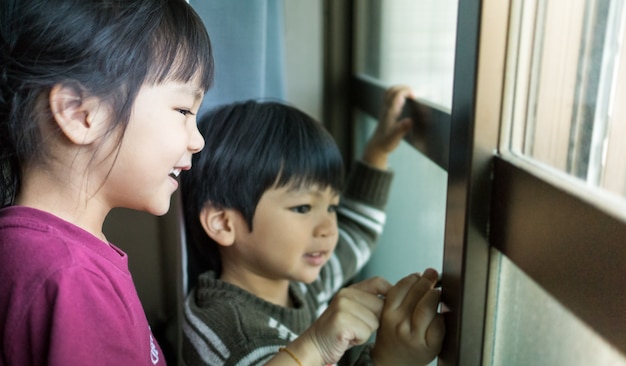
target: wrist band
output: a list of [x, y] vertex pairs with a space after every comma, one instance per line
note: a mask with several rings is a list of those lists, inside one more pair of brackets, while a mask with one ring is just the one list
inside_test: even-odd
[[287, 353], [288, 355], [294, 359], [299, 366], [303, 366], [301, 362], [296, 356], [294, 353], [293, 353], [288, 349], [284, 347], [280, 347], [279, 350], [280, 351]]

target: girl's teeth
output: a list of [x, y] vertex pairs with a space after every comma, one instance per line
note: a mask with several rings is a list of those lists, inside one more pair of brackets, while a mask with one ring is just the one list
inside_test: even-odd
[[180, 169], [172, 169], [169, 174], [176, 178], [177, 177], [178, 177], [181, 171]]

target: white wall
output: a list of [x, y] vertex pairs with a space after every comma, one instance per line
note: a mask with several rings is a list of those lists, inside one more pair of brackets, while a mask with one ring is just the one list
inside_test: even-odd
[[285, 52], [286, 96], [287, 100], [319, 121], [322, 115], [323, 67], [323, 55], [322, 51], [323, 31], [322, 27], [323, 5], [321, 0], [283, 0], [285, 8]]

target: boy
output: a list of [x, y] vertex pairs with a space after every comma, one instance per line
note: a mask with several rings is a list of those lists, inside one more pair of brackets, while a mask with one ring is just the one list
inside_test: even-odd
[[[340, 201], [343, 184], [343, 162], [334, 140], [320, 124], [299, 110], [280, 103], [247, 101], [220, 107], [201, 119], [198, 126], [205, 139], [205, 149], [194, 157], [192, 170], [182, 176], [182, 189], [186, 228], [191, 252], [210, 265], [210, 270], [200, 275], [185, 303], [185, 334], [183, 342], [183, 357], [188, 364], [255, 364], [264, 362], [299, 336], [323, 313], [330, 299], [356, 275], [369, 258], [384, 224], [384, 211], [392, 176], [387, 169], [387, 158], [411, 127], [411, 119], [396, 121], [410, 92], [406, 86], [389, 89], [386, 95], [385, 112], [373, 136], [366, 146], [362, 160], [355, 163]], [[203, 269], [191, 268], [191, 272], [200, 273]]]

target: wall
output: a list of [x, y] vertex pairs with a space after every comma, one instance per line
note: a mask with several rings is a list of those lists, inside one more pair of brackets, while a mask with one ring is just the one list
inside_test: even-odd
[[323, 70], [322, 35], [322, 8], [323, 2], [319, 0], [283, 0], [285, 8], [285, 63], [286, 99], [319, 121], [322, 115], [322, 92], [323, 88], [322, 81]]

